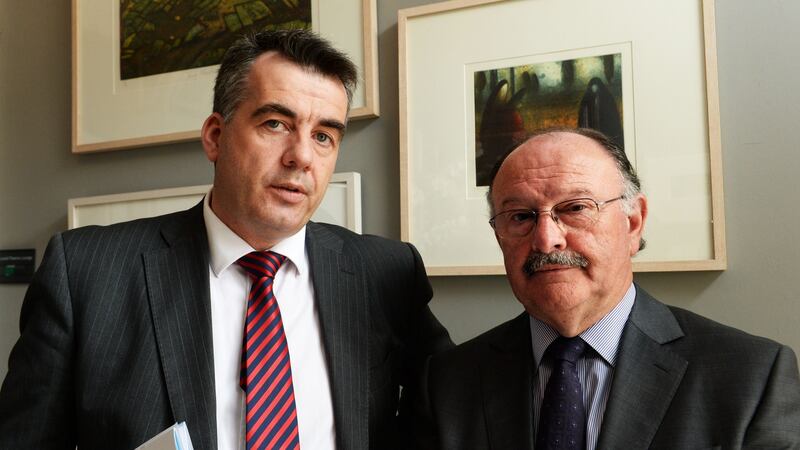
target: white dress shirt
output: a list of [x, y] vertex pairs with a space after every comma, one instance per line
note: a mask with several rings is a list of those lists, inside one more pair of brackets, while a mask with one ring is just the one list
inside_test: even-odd
[[[268, 249], [287, 257], [275, 276], [273, 288], [280, 310], [289, 350], [301, 449], [335, 449], [335, 444], [332, 399], [323, 343], [310, 275], [310, 266], [305, 247], [305, 226], [300, 231]], [[210, 192], [205, 198], [203, 210], [210, 251], [209, 270], [216, 396], [217, 442], [220, 450], [245, 449], [245, 395], [239, 384], [242, 346], [247, 297], [252, 281], [236, 263], [237, 259], [255, 250], [223, 223], [209, 207]]]
[[[621, 301], [603, 318], [579, 335], [587, 343], [587, 348], [583, 356], [577, 361], [577, 371], [583, 394], [584, 409], [587, 415], [586, 440], [586, 449], [591, 450], [596, 448], [613, 377], [622, 332], [632, 309], [636, 294], [635, 286], [631, 284]], [[545, 323], [531, 316], [530, 324], [534, 362], [534, 366], [537, 370], [534, 379], [533, 397], [534, 401], [534, 426], [537, 433], [541, 406], [546, 386], [552, 371], [552, 360], [543, 357], [547, 348], [560, 334]]]

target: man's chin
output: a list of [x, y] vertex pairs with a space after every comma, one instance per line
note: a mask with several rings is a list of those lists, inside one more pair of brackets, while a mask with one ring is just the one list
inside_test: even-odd
[[560, 317], [572, 310], [581, 303], [582, 296], [578, 295], [574, 290], [568, 288], [556, 289], [547, 289], [537, 292], [537, 296], [532, 296], [521, 302], [528, 313], [542, 320], [549, 317]]
[[260, 239], [276, 242], [296, 234], [307, 223], [308, 219], [303, 215], [294, 211], [286, 211], [286, 208], [277, 207], [275, 208], [267, 208], [258, 215], [254, 215], [250, 223], [256, 229]]
[[269, 230], [270, 234], [276, 237], [280, 237], [282, 239], [293, 235], [299, 231], [307, 222], [298, 220], [292, 220], [294, 221], [280, 222], [274, 222], [270, 223], [264, 228]]

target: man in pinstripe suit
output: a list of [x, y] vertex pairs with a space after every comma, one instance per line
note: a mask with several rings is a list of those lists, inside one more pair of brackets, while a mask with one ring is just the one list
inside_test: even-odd
[[503, 158], [491, 178], [489, 196], [493, 227], [503, 254], [509, 282], [525, 313], [452, 350], [431, 357], [424, 383], [411, 411], [404, 411], [415, 448], [472, 449], [585, 448], [590, 449], [800, 448], [800, 384], [795, 354], [786, 346], [718, 324], [687, 311], [661, 304], [633, 282], [631, 258], [644, 246], [641, 239], [648, 206], [626, 154], [598, 132], [582, 129], [555, 129], [538, 132]]
[[308, 222], [323, 196], [334, 168], [356, 77], [354, 64], [324, 41], [308, 31], [263, 32], [238, 42], [225, 54], [215, 86], [214, 111], [202, 127], [202, 144], [215, 169], [214, 186], [201, 204], [184, 212], [105, 227], [89, 227], [55, 235], [49, 244], [41, 266], [26, 295], [21, 318], [21, 336], [10, 357], [8, 374], [0, 392], [0, 448], [134, 448], [175, 422], [186, 421], [195, 448], [245, 448], [244, 404], [239, 375], [245, 305], [250, 280], [236, 261], [252, 251], [271, 250], [286, 257], [273, 283], [288, 343], [300, 444], [303, 448], [383, 449], [394, 445], [400, 385], [405, 393], [414, 392], [417, 370], [427, 356], [453, 344], [426, 304], [432, 295], [421, 259], [413, 246], [372, 236], [360, 236], [339, 227]]

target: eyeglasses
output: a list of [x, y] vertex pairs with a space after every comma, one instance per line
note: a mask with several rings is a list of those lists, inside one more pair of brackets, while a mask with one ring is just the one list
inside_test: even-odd
[[489, 222], [499, 237], [512, 238], [517, 238], [526, 236], [534, 229], [540, 216], [544, 214], [549, 214], [553, 221], [563, 229], [582, 230], [587, 229], [597, 221], [601, 208], [610, 203], [625, 198], [621, 196], [609, 200], [598, 202], [590, 198], [582, 198], [567, 200], [554, 205], [551, 209], [539, 211], [528, 209], [513, 209], [501, 212], [491, 218]]

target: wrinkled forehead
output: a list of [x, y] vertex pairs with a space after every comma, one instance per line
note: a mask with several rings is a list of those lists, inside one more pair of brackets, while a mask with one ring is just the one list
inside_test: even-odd
[[622, 181], [619, 171], [611, 155], [598, 143], [587, 137], [570, 133], [553, 133], [536, 137], [523, 144], [511, 153], [498, 171], [493, 187], [493, 196], [496, 201], [508, 195], [523, 195], [527, 193], [544, 198], [575, 194], [597, 195], [605, 194], [605, 190], [617, 192]]

